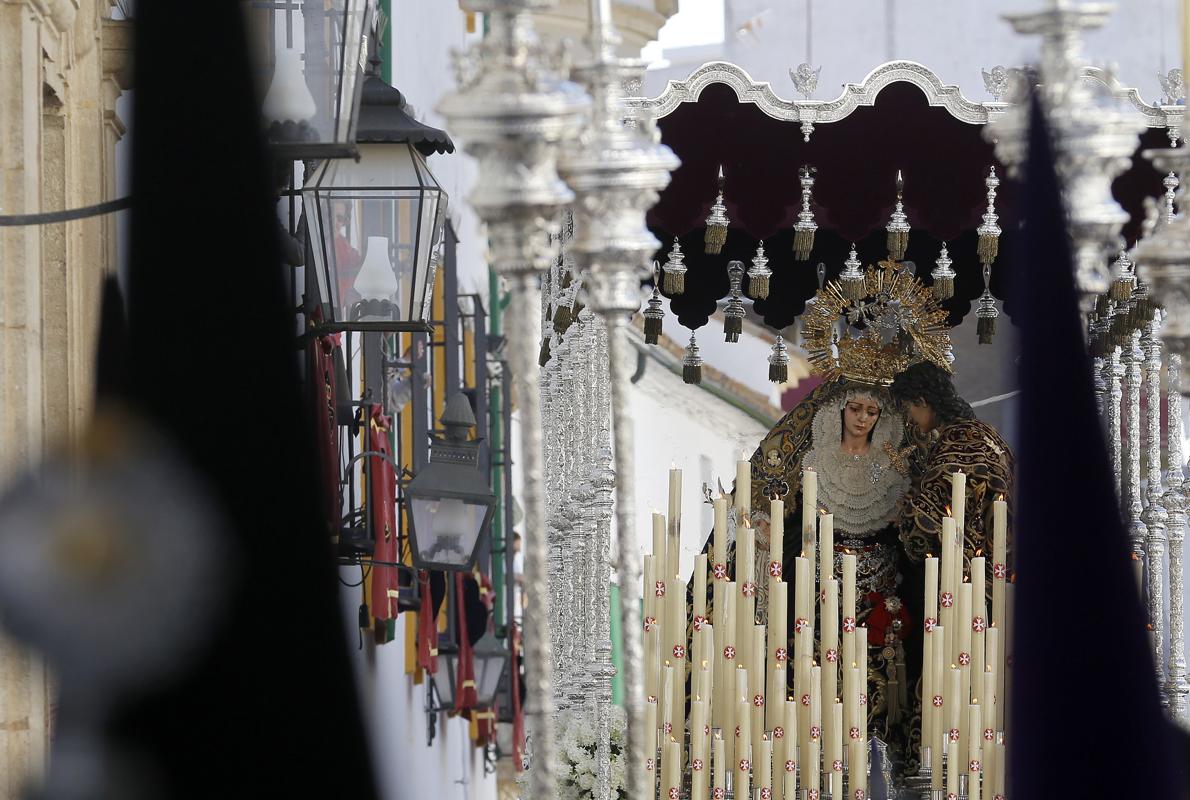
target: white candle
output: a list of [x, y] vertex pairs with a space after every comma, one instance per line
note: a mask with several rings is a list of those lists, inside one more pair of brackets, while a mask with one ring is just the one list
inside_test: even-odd
[[673, 789], [680, 791], [682, 783], [680, 769], [680, 746], [676, 740], [666, 740], [663, 751], [662, 783], [661, 785], [664, 797], [669, 797], [674, 795]]
[[939, 790], [943, 789], [942, 776], [944, 744], [948, 724], [946, 703], [952, 701], [946, 697], [945, 665], [942, 628], [937, 628], [933, 635], [934, 647], [931, 651], [932, 662], [930, 667], [933, 690], [928, 711], [931, 717], [931, 745], [934, 768], [932, 775], [931, 789]]
[[985, 726], [989, 725], [996, 730], [1001, 730], [1003, 717], [1001, 700], [1003, 689], [1002, 672], [999, 666], [1002, 662], [1001, 653], [1001, 631], [993, 626], [986, 631], [985, 652], [985, 670], [991, 670], [994, 677], [988, 690], [985, 691], [985, 715], [991, 714], [991, 720], [985, 720]]
[[931, 556], [925, 559], [925, 581], [924, 614], [925, 618], [923, 640], [923, 669], [922, 682], [923, 686], [922, 743], [924, 760], [924, 748], [932, 747], [933, 737], [932, 727], [934, 716], [930, 711], [932, 698], [937, 692], [933, 682], [933, 673], [931, 667], [933, 660], [933, 649], [936, 645], [941, 650], [941, 643], [935, 644], [937, 638], [934, 632], [938, 625], [939, 559]]
[[824, 721], [830, 723], [824, 726], [824, 736], [826, 760], [831, 773], [829, 781], [832, 789], [832, 796], [837, 796], [836, 791], [842, 788], [843, 768], [842, 758], [843, 754], [843, 704], [837, 701], [831, 702], [829, 696], [824, 689], [824, 697], [830, 710]]
[[644, 746], [645, 763], [641, 765], [645, 771], [646, 785], [653, 786], [656, 780], [657, 768], [656, 759], [658, 720], [658, 710], [656, 701], [651, 701], [645, 703], [645, 713]]
[[706, 734], [706, 702], [702, 699], [694, 699], [691, 703], [691, 800], [705, 800], [706, 794], [708, 772], [706, 763], [708, 758], [707, 747], [708, 740]]
[[[795, 649], [798, 654], [802, 654], [805, 642], [805, 630], [809, 623], [811, 600], [812, 581], [810, 577], [810, 571], [809, 561], [803, 557], [797, 557], [794, 562], [795, 568], [794, 590], [795, 594]], [[799, 632], [798, 628], [803, 628]]]
[[735, 675], [737, 664], [736, 607], [737, 595], [733, 581], [724, 584], [724, 634], [721, 645], [718, 649], [722, 667], [717, 672], [715, 679], [718, 686], [717, 703], [713, 718], [716, 725], [729, 733], [726, 744], [727, 759], [733, 760], [735, 743], [734, 735], [736, 703], [738, 699], [735, 695]]
[[972, 688], [973, 696], [977, 695], [983, 689], [978, 683], [986, 664], [985, 656], [987, 619], [985, 585], [986, 581], [985, 568], [985, 558], [981, 557], [971, 558], [971, 618], [968, 624], [971, 630], [971, 658], [973, 680], [975, 684]]
[[[823, 701], [827, 708], [832, 708], [838, 699], [839, 639], [838, 614], [839, 582], [832, 578], [826, 581], [824, 586], [825, 598], [822, 608], [821, 626], [822, 657], [821, 655]], [[824, 721], [824, 735], [828, 741], [842, 737], [842, 707], [840, 706], [840, 717], [837, 724], [833, 716], [827, 715]]]
[[785, 733], [785, 757], [784, 768], [785, 774], [784, 789], [785, 797], [789, 800], [794, 800], [796, 791], [799, 750], [798, 712], [799, 704], [796, 700], [788, 700], [784, 703], [785, 717], [784, 729]]
[[669, 561], [665, 531], [665, 517], [655, 511], [652, 515], [653, 532], [653, 571], [654, 583], [652, 588], [645, 587], [655, 597], [655, 616], [657, 621], [660, 643], [658, 652], [662, 662], [670, 660], [666, 653], [672, 634], [668, 627], [670, 623], [669, 597], [669, 582], [673, 576], [668, 570]]
[[864, 743], [858, 740], [850, 740], [848, 744], [849, 754], [849, 787], [851, 794], [850, 799], [860, 797], [858, 790], [865, 790], [863, 797], [866, 797], [866, 752]]
[[768, 675], [766, 668], [766, 625], [755, 625], [753, 629], [753, 655], [751, 660], [755, 667], [749, 674], [749, 688], [753, 706], [751, 713], [752, 733], [752, 741], [758, 742], [765, 732], [765, 719], [766, 683]]
[[751, 645], [751, 631], [755, 621], [756, 580], [755, 569], [755, 531], [747, 525], [737, 528], [736, 576], [739, 593], [737, 600], [737, 628], [739, 639], [748, 646], [739, 648], [738, 658], [741, 665], [750, 670], [754, 670], [755, 666], [752, 662], [754, 651]]
[[734, 507], [747, 514], [751, 508], [751, 464], [745, 457], [736, 462], [736, 478], [734, 494]]
[[775, 498], [770, 501], [769, 561], [771, 570], [773, 564], [783, 565], [784, 508], [783, 500]]
[[661, 708], [661, 727], [666, 735], [672, 735], [675, 728], [673, 724], [674, 715], [673, 700], [674, 671], [672, 666], [668, 664], [662, 669], [662, 689], [660, 698]]
[[833, 514], [828, 513], [820, 515], [819, 524], [820, 580], [826, 580], [834, 577], [834, 546], [833, 523]]
[[708, 559], [706, 553], [701, 553], [696, 556], [693, 577], [694, 584], [693, 597], [693, 614], [705, 623], [706, 621]]
[[726, 567], [727, 561], [728, 542], [727, 523], [728, 498], [722, 495], [713, 500], [714, 518], [714, 564]]
[[810, 729], [807, 753], [809, 762], [808, 767], [809, 782], [807, 788], [815, 790], [820, 789], [821, 781], [822, 711], [821, 678], [821, 667], [814, 665], [811, 669], [810, 692], [811, 701], [810, 708]]
[[951, 503], [957, 531], [959, 532], [959, 541], [961, 545], [965, 539], [965, 493], [966, 475], [960, 471], [956, 471], [952, 476], [952, 494]]
[[981, 761], [982, 723], [981, 707], [977, 704], [970, 704], [968, 712], [968, 742], [967, 759], [968, 781], [968, 800], [980, 800], [980, 780], [982, 769]]
[[744, 700], [740, 700], [737, 707], [737, 720], [744, 720], [738, 726], [739, 734], [737, 738], [736, 757], [735, 794], [741, 797], [750, 797], [751, 737], [751, 727], [746, 721], [749, 715], [749, 703]]
[[958, 621], [959, 625], [958, 638], [958, 663], [962, 672], [961, 701], [964, 705], [969, 702], [971, 681], [971, 654], [972, 632], [970, 620], [971, 616], [971, 585], [968, 581], [959, 585], [958, 600]]
[[859, 697], [858, 704], [858, 719], [863, 741], [868, 742], [868, 718], [869, 712], [868, 681], [867, 677], [868, 665], [867, 651], [868, 633], [867, 627], [859, 627], [856, 633], [856, 645], [860, 656], [857, 660]]
[[947, 516], [942, 519], [941, 587], [940, 604], [940, 623], [946, 630], [944, 645], [947, 661], [957, 661], [957, 628], [952, 623], [957, 602], [958, 583], [961, 578], [961, 561], [956, 571], [955, 565], [956, 555], [956, 529], [953, 517]]
[[816, 529], [818, 512], [817, 503], [817, 473], [812, 470], [803, 470], [802, 503], [802, 555], [809, 560], [811, 580], [815, 578]]
[[754, 770], [756, 777], [757, 789], [772, 789], [772, 743], [767, 736], [762, 736], [755, 745], [755, 759]]
[[713, 762], [712, 783], [713, 787], [716, 791], [716, 795], [720, 794], [719, 790], [726, 791], [725, 773], [725, 769], [727, 758], [724, 741], [721, 734], [717, 734], [713, 742]]
[[856, 600], [856, 581], [857, 559], [856, 554], [844, 553], [842, 561], [843, 581], [841, 589], [842, 593], [843, 636], [841, 656], [843, 665], [849, 665], [856, 661], [855, 642], [854, 636], [847, 637], [848, 628], [854, 629], [857, 617]]
[[786, 687], [785, 681], [789, 659], [787, 632], [787, 599], [789, 584], [782, 582], [770, 583], [769, 601], [770, 605], [768, 633], [769, 637], [769, 649], [768, 658], [770, 677], [768, 696], [770, 704], [767, 708], [770, 729], [775, 725], [774, 714], [780, 715], [781, 709], [771, 704], [771, 700], [784, 698]]

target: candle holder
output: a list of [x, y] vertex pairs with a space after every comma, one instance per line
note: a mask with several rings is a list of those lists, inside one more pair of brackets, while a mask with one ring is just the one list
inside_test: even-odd
[[918, 773], [907, 778], [905, 782], [905, 790], [909, 795], [918, 797], [922, 800], [930, 800], [933, 771], [932, 767], [933, 755], [931, 746], [923, 746], [922, 755]]

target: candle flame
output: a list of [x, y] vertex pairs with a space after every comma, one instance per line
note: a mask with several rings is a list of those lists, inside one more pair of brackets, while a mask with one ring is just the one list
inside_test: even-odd
[[1004, 502], [1006, 497], [1005, 494], [1001, 493], [997, 496], [997, 502]]
[[948, 503], [945, 507], [945, 513], [947, 517], [953, 517], [952, 509], [950, 505]]
[[930, 559], [934, 558], [933, 554], [928, 552], [927, 551], [926, 558], [929, 559]]
[[981, 549], [976, 549], [974, 555], [976, 557], [982, 557], [983, 553], [982, 549], [980, 548]]
[[762, 741], [766, 742], [770, 741], [767, 733], [763, 733], [765, 734], [762, 734]]

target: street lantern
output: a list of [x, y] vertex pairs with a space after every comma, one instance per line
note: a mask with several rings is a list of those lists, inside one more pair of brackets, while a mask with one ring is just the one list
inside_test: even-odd
[[473, 567], [481, 535], [488, 527], [496, 502], [495, 496], [490, 490], [485, 473], [478, 469], [478, 441], [467, 441], [468, 431], [477, 423], [466, 395], [456, 394], [449, 398], [440, 421], [445, 430], [432, 445], [429, 463], [411, 480], [406, 489], [414, 565], [420, 569], [452, 571], [469, 570]]
[[[474, 667], [477, 708], [489, 708], [494, 705], [500, 686], [500, 682], [510, 655], [507, 648], [489, 629], [472, 649]], [[439, 640], [438, 666], [433, 678], [437, 695], [437, 710], [453, 710], [456, 705], [456, 693], [458, 686], [460, 648], [443, 635]]]
[[430, 153], [453, 152], [454, 145], [443, 131], [419, 123], [407, 113], [405, 97], [377, 75], [378, 60], [373, 58], [363, 86], [357, 141], [359, 161], [343, 159], [326, 161], [302, 191], [318, 289], [323, 305], [322, 329], [372, 331], [430, 331], [429, 317], [432, 293], [448, 198], [424, 160]]
[[244, 0], [253, 71], [256, 78], [268, 144], [274, 153], [285, 159], [340, 158], [355, 155], [356, 129], [367, 42], [366, 32], [371, 29], [373, 0]]

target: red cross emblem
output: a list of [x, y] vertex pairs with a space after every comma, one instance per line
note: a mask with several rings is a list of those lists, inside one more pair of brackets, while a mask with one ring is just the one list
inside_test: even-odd
[[794, 629], [796, 633], [801, 633], [805, 630], [808, 625], [808, 621], [803, 618], [799, 618], [795, 620]]
[[972, 759], [969, 764], [969, 772], [980, 772], [981, 768], [981, 764], [980, 761]]
[[843, 763], [841, 759], [834, 759], [832, 762], [832, 771], [837, 772], [842, 772], [843, 768]]
[[751, 767], [751, 762], [746, 758], [739, 760], [739, 766], [738, 768], [740, 772], [748, 772]]
[[1006, 579], [1007, 571], [1006, 565], [1002, 563], [994, 563], [992, 568], [994, 579]]
[[933, 707], [942, 707], [944, 704], [943, 696], [939, 695], [934, 695], [932, 701]]
[[821, 728], [818, 726], [811, 726], [809, 732], [810, 739], [813, 741], [817, 741], [821, 735]]
[[809, 789], [807, 795], [808, 800], [820, 800], [820, 791], [817, 789]]
[[727, 569], [725, 564], [719, 563], [715, 563], [712, 568], [713, 577], [717, 580], [727, 580]]
[[971, 662], [971, 657], [969, 653], [965, 652], [960, 652], [958, 661], [961, 666], [968, 666]]
[[820, 602], [825, 602], [826, 598], [826, 593], [825, 589], [821, 589], [819, 592], [819, 598]]
[[651, 695], [647, 696], [646, 701], [650, 703], [655, 703], [657, 699], [656, 696]]
[[785, 761], [785, 771], [788, 773], [792, 773], [796, 771], [796, 762], [790, 758]]
[[683, 645], [679, 644], [674, 646], [673, 651], [673, 655], [676, 660], [680, 660], [684, 659], [686, 653], [686, 649]]
[[774, 657], [777, 662], [780, 663], [787, 661], [788, 657], [788, 653], [786, 648], [778, 647], [775, 652]]
[[760, 794], [761, 800], [771, 800], [772, 796], [772, 789], [765, 787], [761, 787]]
[[801, 704], [808, 707], [810, 704], [810, 698], [809, 694], [803, 694], [800, 699]]
[[781, 578], [783, 574], [783, 567], [781, 563], [777, 561], [772, 561], [769, 566], [769, 576], [776, 578]]
[[664, 581], [656, 581], [655, 586], [655, 596], [658, 598], [664, 598], [666, 591], [666, 586]]
[[724, 648], [723, 654], [725, 659], [729, 660], [733, 660], [735, 658], [736, 652], [735, 648], [729, 645]]
[[711, 732], [711, 727], [708, 725], [704, 725], [704, 733], [709, 736]]
[[856, 726], [851, 726], [849, 729], [849, 737], [854, 740], [860, 739], [860, 729]]
[[654, 759], [648, 758], [646, 761], [646, 771], [653, 771], [654, 767]]
[[776, 726], [773, 731], [773, 739], [784, 739], [784, 729], [780, 726]]
[[864, 789], [860, 788], [855, 790], [854, 795], [855, 800], [865, 800], [866, 794]]
[[934, 632], [938, 626], [936, 618], [932, 617], [927, 617], [925, 620], [925, 630], [928, 634]]
[[994, 800], [1005, 800], [1005, 796], [1001, 794], [996, 794], [993, 799]]
[[972, 630], [977, 633], [985, 631], [986, 627], [986, 622], [983, 617], [976, 616], [972, 620]]
[[744, 582], [741, 587], [741, 593], [746, 598], [752, 598], [756, 596], [757, 590], [756, 584], [752, 582]]
[[946, 796], [947, 800], [957, 800], [957, 795], [954, 793], [948, 793]]
[[940, 599], [941, 605], [946, 608], [950, 608], [953, 607], [954, 601], [954, 595], [950, 592], [943, 592]]
[[951, 728], [948, 733], [949, 741], [953, 742], [957, 742], [959, 739], [960, 733], [958, 728]]
[[692, 769], [695, 771], [702, 771], [704, 764], [701, 759], [694, 759], [692, 762]]
[[842, 630], [845, 632], [854, 632], [856, 629], [856, 621], [854, 617], [844, 617], [842, 624]]
[[865, 693], [861, 693], [859, 696], [859, 706], [866, 706], [868, 703], [868, 695]]
[[656, 618], [652, 616], [647, 616], [644, 621], [644, 629], [646, 633], [652, 632], [657, 626], [657, 622]]
[[726, 796], [724, 788], [720, 787], [713, 788], [713, 800], [725, 800]]
[[663, 727], [664, 731], [667, 735], [672, 733], [672, 722], [665, 722]]
[[737, 724], [735, 731], [735, 735], [737, 738], [741, 736], [741, 727]]
[[702, 616], [697, 615], [693, 617], [693, 627], [694, 631], [702, 631], [705, 626], [707, 622], [706, 618]]
[[839, 655], [837, 650], [833, 648], [828, 648], [825, 654], [825, 657], [828, 662], [834, 663], [838, 661], [838, 657]]
[[765, 700], [764, 696], [760, 694], [756, 694], [753, 699], [753, 705], [756, 707], [763, 707]]
[[995, 735], [994, 729], [989, 727], [984, 729], [983, 734], [984, 740], [989, 742], [994, 741]]
[[668, 793], [668, 797], [672, 800], [680, 800], [680, 790], [676, 787], [670, 787]]

